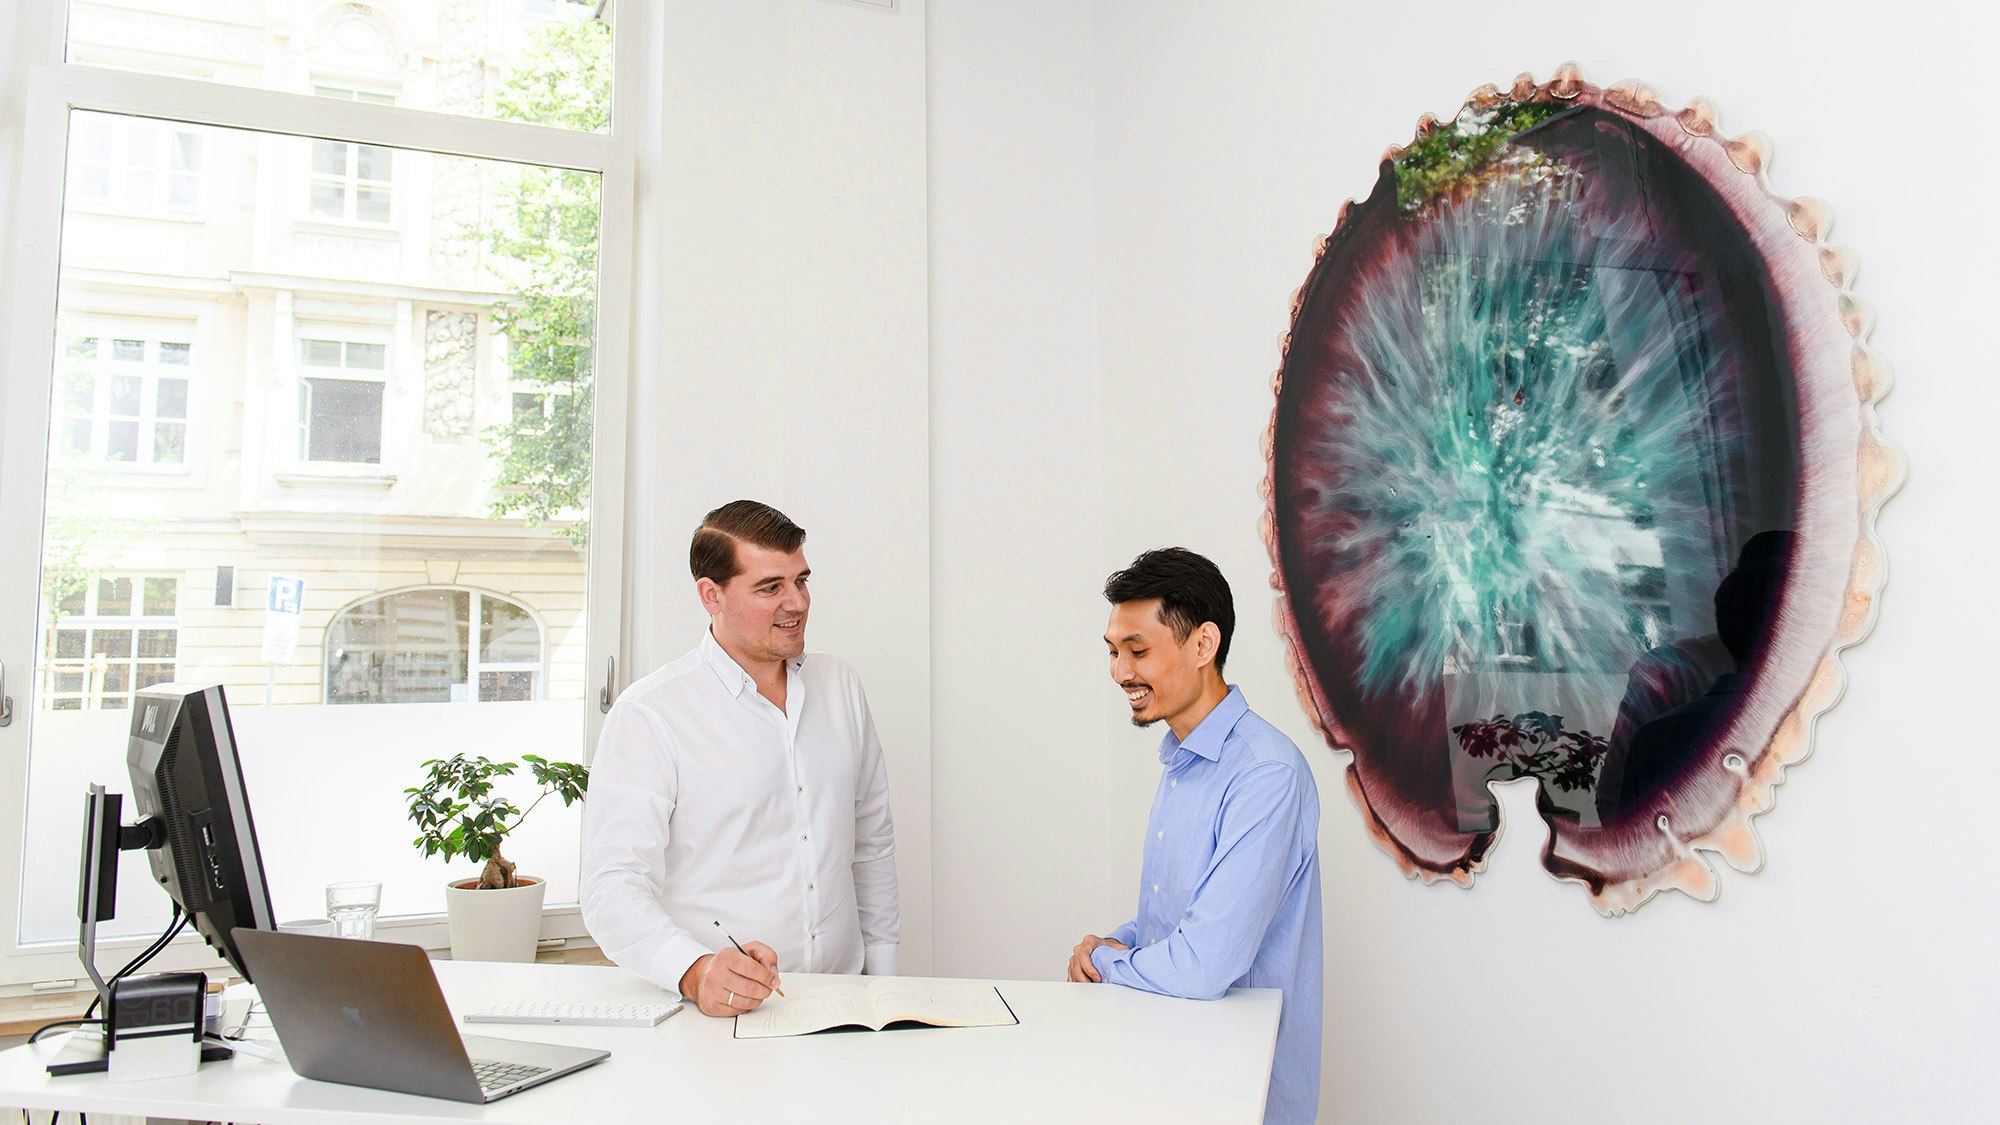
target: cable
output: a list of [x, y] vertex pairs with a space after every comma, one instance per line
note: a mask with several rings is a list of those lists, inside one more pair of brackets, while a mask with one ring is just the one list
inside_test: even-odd
[[78, 1027], [88, 1024], [102, 1024], [102, 1020], [88, 1017], [59, 1020], [46, 1024], [36, 1029], [28, 1038], [29, 1043], [37, 1041], [43, 1034], [56, 1029], [67, 1027]]
[[[141, 968], [163, 950], [186, 926], [188, 919], [176, 902], [169, 928], [156, 940], [110, 978], [107, 982], [107, 988]], [[94, 1015], [102, 999], [100, 994], [92, 999], [85, 1012], [86, 1019]]]

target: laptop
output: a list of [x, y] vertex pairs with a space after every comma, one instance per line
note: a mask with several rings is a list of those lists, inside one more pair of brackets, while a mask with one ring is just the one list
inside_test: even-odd
[[490, 1102], [602, 1061], [609, 1051], [459, 1034], [425, 951], [410, 945], [241, 928], [232, 932], [293, 1070], [305, 1078], [475, 1103]]

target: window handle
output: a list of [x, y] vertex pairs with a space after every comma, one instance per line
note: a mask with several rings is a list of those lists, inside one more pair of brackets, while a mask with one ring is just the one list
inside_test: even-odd
[[5, 695], [4, 690], [5, 686], [4, 675], [5, 666], [4, 661], [0, 661], [0, 727], [9, 726], [12, 721], [13, 702], [10, 696]]
[[608, 713], [612, 706], [615, 694], [614, 690], [615, 676], [615, 656], [607, 657], [607, 668], [604, 686], [600, 694], [599, 703], [601, 713]]

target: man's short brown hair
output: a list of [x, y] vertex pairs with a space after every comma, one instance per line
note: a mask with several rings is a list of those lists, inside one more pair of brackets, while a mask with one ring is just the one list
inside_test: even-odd
[[736, 545], [745, 542], [770, 550], [786, 553], [797, 551], [806, 539], [806, 532], [773, 507], [755, 500], [741, 499], [726, 504], [708, 513], [694, 533], [690, 550], [690, 567], [694, 579], [708, 578], [722, 586], [742, 570]]

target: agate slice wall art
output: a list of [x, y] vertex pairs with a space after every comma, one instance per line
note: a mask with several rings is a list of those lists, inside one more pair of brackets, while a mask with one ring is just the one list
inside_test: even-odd
[[1763, 863], [1751, 819], [1768, 808], [1786, 767], [1806, 756], [1815, 719], [1841, 692], [1838, 652], [1868, 631], [1884, 572], [1873, 517], [1903, 476], [1900, 455], [1880, 438], [1873, 406], [1888, 384], [1888, 365], [1865, 344], [1870, 315], [1849, 290], [1855, 258], [1824, 239], [1831, 216], [1822, 202], [1773, 195], [1764, 178], [1769, 148], [1759, 136], [1723, 137], [1705, 99], [1674, 111], [1638, 83], [1598, 89], [1566, 65], [1548, 83], [1476, 90], [1453, 121], [1422, 120], [1410, 145], [1388, 151], [1372, 195], [1344, 206], [1294, 304], [1267, 442], [1265, 538], [1275, 567], [1279, 620], [1306, 709], [1332, 747], [1353, 752], [1346, 780], [1378, 843], [1412, 876], [1470, 886], [1501, 834], [1491, 782], [1529, 778], [1552, 834], [1541, 860], [1551, 874], [1583, 884], [1600, 913], [1626, 913], [1666, 888], [1712, 900], [1719, 886], [1711, 855], [1749, 872]]

